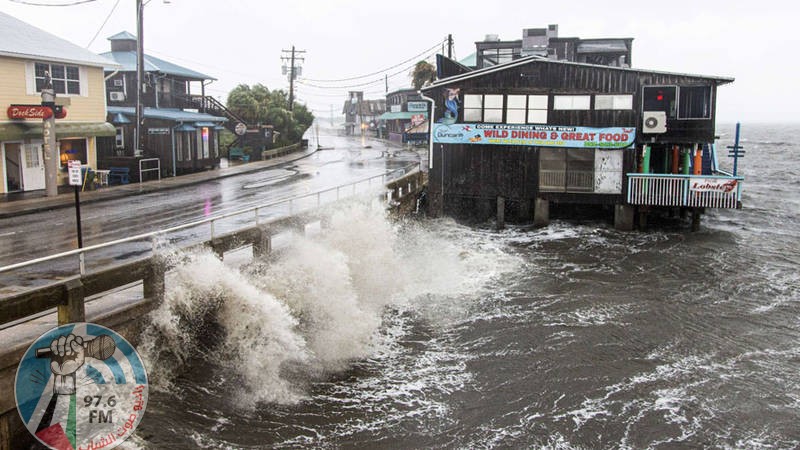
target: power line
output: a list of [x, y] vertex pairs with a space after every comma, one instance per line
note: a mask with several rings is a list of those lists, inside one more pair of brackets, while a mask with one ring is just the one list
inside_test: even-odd
[[97, 0], [77, 0], [66, 3], [55, 4], [49, 3], [43, 3], [33, 2], [22, 0], [9, 0], [11, 2], [30, 6], [53, 7], [63, 7], [74, 6], [83, 4], [88, 3], [94, 2]]
[[355, 80], [372, 76], [380, 74], [393, 69], [399, 66], [407, 63], [419, 57], [428, 53], [433, 50], [438, 48], [442, 43], [441, 41], [433, 46], [414, 56], [406, 60], [385, 69], [368, 74], [354, 77], [339, 79], [330, 80], [316, 79], [304, 78], [305, 80], [315, 82], [329, 83]]
[[[356, 87], [361, 87], [384, 82], [385, 78], [380, 78], [372, 81], [350, 85], [330, 86], [315, 85], [315, 84], [305, 82], [309, 79], [299, 79], [298, 83], [304, 86], [321, 89], [344, 89]], [[404, 73], [408, 70], [413, 68], [417, 63], [411, 65], [404, 68], [397, 72], [387, 75], [388, 79]], [[427, 59], [436, 54], [435, 52], [427, 55], [425, 59]], [[414, 58], [410, 58], [412, 60], [423, 55], [418, 55]], [[409, 62], [411, 60], [407, 60], [403, 62], [405, 63]], [[400, 64], [393, 66], [397, 68]]]
[[86, 48], [89, 48], [98, 36], [116, 9], [120, 2], [120, 0], [116, 0], [116, 1], [114, 5], [109, 13], [99, 28], [94, 36], [86, 46]]

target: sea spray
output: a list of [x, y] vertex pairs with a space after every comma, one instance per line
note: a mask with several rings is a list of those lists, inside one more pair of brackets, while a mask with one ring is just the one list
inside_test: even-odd
[[398, 222], [388, 219], [383, 209], [357, 201], [341, 202], [330, 214], [329, 226], [310, 236], [294, 235], [288, 244], [265, 259], [234, 269], [208, 252], [176, 254], [167, 281], [167, 297], [163, 305], [151, 314], [151, 324], [145, 332], [143, 352], [166, 385], [178, 372], [192, 368], [191, 358], [200, 358], [233, 374], [225, 379], [238, 381], [237, 397], [251, 405], [258, 401], [290, 403], [302, 398], [303, 383], [325, 378], [328, 374], [349, 368], [353, 362], [379, 354], [386, 340], [395, 338], [382, 332], [387, 310], [411, 320], [415, 317], [434, 324], [434, 329], [461, 319], [488, 280], [516, 265], [516, 260], [491, 244], [476, 244], [485, 240], [485, 233], [455, 237], [441, 231], [457, 225], [450, 222], [437, 227], [436, 222]]
[[[173, 256], [182, 260], [170, 273], [167, 281], [168, 287], [164, 302], [150, 314], [150, 322], [144, 331], [140, 348], [155, 385], [168, 388], [173, 377], [181, 370], [189, 358], [200, 357], [234, 373], [242, 384], [239, 394], [239, 404], [245, 406], [259, 401], [278, 402], [292, 402], [301, 398], [290, 383], [280, 375], [287, 364], [305, 361], [307, 354], [303, 338], [294, 331], [297, 322], [284, 305], [268, 293], [258, 289], [238, 272], [227, 267], [209, 251]], [[221, 326], [220, 334], [208, 333], [210, 327]]]

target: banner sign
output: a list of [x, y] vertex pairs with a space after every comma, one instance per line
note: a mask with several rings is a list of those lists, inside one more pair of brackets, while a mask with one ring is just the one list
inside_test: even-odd
[[710, 192], [729, 193], [737, 189], [738, 181], [735, 179], [713, 178], [691, 178], [689, 185], [689, 190], [692, 192]]
[[407, 111], [410, 112], [427, 112], [428, 108], [428, 104], [426, 102], [422, 101], [421, 102], [415, 101], [409, 101], [407, 104]]
[[582, 148], [600, 148], [617, 149], [628, 148], [634, 144], [635, 136], [635, 128], [612, 127], [608, 128], [598, 128], [546, 125], [504, 124], [455, 124], [436, 124], [433, 133], [433, 142], [447, 144], [482, 144]]

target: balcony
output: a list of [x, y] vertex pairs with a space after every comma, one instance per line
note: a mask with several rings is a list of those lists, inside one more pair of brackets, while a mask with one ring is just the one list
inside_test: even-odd
[[744, 178], [718, 171], [713, 175], [642, 174], [638, 173], [627, 173], [628, 183], [628, 193], [627, 202], [632, 205], [709, 208], [741, 209], [741, 192]]

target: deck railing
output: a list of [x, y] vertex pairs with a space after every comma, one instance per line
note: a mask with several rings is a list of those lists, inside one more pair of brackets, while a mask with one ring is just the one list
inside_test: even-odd
[[741, 208], [741, 194], [743, 177], [735, 177], [727, 174], [721, 175], [693, 175], [628, 173], [628, 192], [627, 203], [635, 205], [689, 207], [724, 208], [732, 209]]

